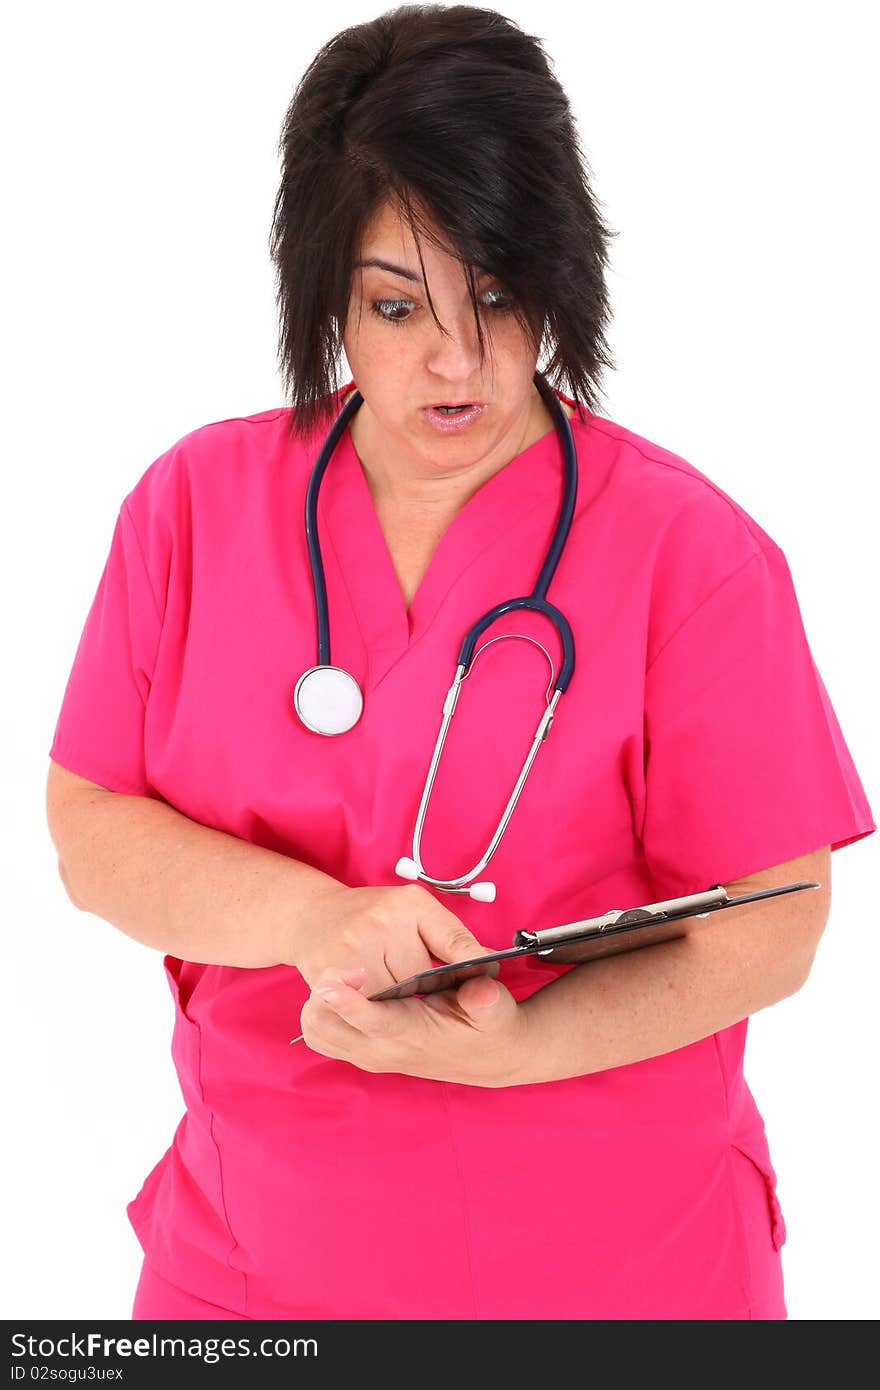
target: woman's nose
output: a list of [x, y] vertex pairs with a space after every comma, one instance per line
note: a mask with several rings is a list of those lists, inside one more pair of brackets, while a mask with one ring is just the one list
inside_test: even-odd
[[447, 331], [443, 333], [438, 325], [434, 324], [434, 336], [428, 354], [428, 366], [439, 376], [444, 376], [450, 379], [472, 378], [480, 360], [477, 328], [470, 305], [456, 316], [440, 317]]

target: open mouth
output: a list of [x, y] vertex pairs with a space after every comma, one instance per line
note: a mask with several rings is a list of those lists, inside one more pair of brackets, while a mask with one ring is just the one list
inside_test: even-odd
[[423, 416], [431, 427], [441, 432], [448, 434], [455, 432], [459, 433], [468, 429], [478, 421], [486, 408], [485, 403], [477, 401], [465, 403], [439, 403], [423, 408]]

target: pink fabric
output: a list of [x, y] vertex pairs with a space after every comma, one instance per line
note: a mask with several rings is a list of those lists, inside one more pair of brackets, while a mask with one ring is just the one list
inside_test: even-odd
[[[289, 1043], [308, 991], [297, 969], [203, 965], [164, 957], [176, 1011], [172, 1051], [187, 1109], [171, 1142], [127, 1210], [154, 1272], [196, 1297], [249, 1317], [671, 1319], [784, 1318], [779, 1250], [786, 1235], [762, 1119], [742, 1073], [747, 1023], [642, 1063], [552, 1083], [491, 1090], [363, 1071]], [[123, 502], [103, 575], [81, 639], [50, 751], [55, 762], [118, 792], [161, 798], [192, 819], [313, 864], [350, 885], [395, 884], [394, 862], [412, 848], [412, 827], [463, 632], [495, 603], [531, 591], [558, 513], [563, 469], [555, 431], [531, 445], [484, 485], [452, 519], [407, 614], [360, 463], [347, 432], [326, 472], [318, 511], [330, 608], [332, 660], [352, 671], [366, 693], [363, 717], [350, 733], [331, 740], [304, 730], [291, 710], [294, 681], [316, 660], [314, 606], [303, 523], [305, 487], [320, 442], [288, 443], [282, 409], [209, 424], [186, 435], [153, 462]], [[830, 844], [836, 850], [877, 828], [809, 647], [784, 553], [745, 511], [691, 463], [595, 414], [572, 424], [579, 454], [579, 505], [549, 597], [570, 618], [576, 642], [576, 672], [490, 869], [499, 891], [493, 905], [440, 896], [491, 950], [510, 946], [514, 933], [724, 883]], [[428, 874], [463, 873], [487, 844], [529, 744], [548, 684], [548, 663], [533, 643], [501, 641], [479, 657], [466, 683], [441, 763], [421, 845]], [[554, 628], [536, 614], [513, 613], [482, 636], [524, 632], [561, 657]], [[565, 968], [519, 964], [501, 977], [519, 999]]]
[[159, 1276], [144, 1258], [135, 1293], [131, 1316], [131, 1320], [242, 1320], [243, 1315], [197, 1298]]

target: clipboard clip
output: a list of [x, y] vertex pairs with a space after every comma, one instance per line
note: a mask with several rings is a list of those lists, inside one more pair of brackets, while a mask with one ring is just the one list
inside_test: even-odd
[[720, 885], [705, 891], [624, 910], [609, 910], [595, 917], [534, 931], [523, 930], [515, 933], [514, 946], [546, 947], [535, 952], [539, 956], [547, 954], [557, 942], [570, 940], [574, 933], [580, 938], [600, 935], [610, 927], [620, 927], [646, 921], [662, 921], [679, 915], [702, 916], [730, 900], [725, 888]]

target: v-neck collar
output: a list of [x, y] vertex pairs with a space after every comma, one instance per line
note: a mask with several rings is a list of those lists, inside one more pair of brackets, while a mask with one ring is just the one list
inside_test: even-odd
[[[552, 428], [488, 479], [455, 514], [439, 540], [408, 611], [362, 464], [348, 429], [344, 432], [325, 471], [318, 497], [319, 532], [322, 544], [328, 544], [341, 571], [369, 656], [368, 686], [374, 688], [427, 630], [451, 587], [481, 554], [509, 537], [511, 515], [518, 521], [543, 504], [552, 515], [558, 515], [564, 480], [562, 453], [556, 429]], [[497, 603], [515, 595], [498, 594]], [[571, 419], [572, 429], [577, 431], [577, 418]]]

